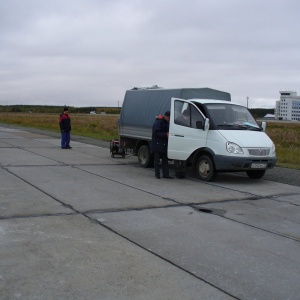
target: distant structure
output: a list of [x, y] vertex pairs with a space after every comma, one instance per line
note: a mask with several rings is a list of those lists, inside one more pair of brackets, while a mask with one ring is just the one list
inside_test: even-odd
[[275, 115], [271, 114], [266, 114], [263, 118], [263, 119], [268, 120], [274, 120], [275, 119]]
[[280, 100], [276, 101], [275, 118], [280, 120], [299, 121], [300, 121], [300, 98], [295, 91], [280, 91]]

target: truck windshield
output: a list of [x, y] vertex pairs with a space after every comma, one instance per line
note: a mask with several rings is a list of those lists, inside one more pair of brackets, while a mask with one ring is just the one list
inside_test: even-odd
[[226, 104], [208, 103], [204, 105], [206, 108], [207, 114], [210, 120], [211, 129], [234, 130], [256, 130], [260, 131], [262, 130], [250, 113], [245, 107], [237, 105], [231, 104]]

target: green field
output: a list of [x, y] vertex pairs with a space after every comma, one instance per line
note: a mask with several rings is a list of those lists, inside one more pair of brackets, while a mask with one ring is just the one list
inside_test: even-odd
[[[112, 139], [118, 137], [118, 132], [117, 121], [120, 115], [99, 114], [95, 115], [87, 114], [70, 114], [71, 119], [72, 123], [72, 134], [82, 136], [95, 138], [97, 139], [110, 141]], [[59, 123], [59, 114], [35, 113], [0, 113], [0, 123], [12, 124], [21, 126], [41, 129], [48, 130], [56, 132], [60, 132]]]
[[278, 166], [297, 169], [300, 169], [300, 122], [291, 122], [275, 121], [267, 122], [267, 128], [266, 132], [273, 141], [276, 147], [276, 153], [278, 161], [277, 164]]
[[[274, 142], [276, 147], [276, 152], [278, 160], [277, 166], [300, 169], [300, 122], [267, 121], [267, 128], [266, 132]], [[102, 114], [93, 115], [87, 114], [75, 114], [70, 114], [72, 121], [72, 134], [109, 141], [118, 137], [118, 130], [117, 121], [120, 115]], [[59, 127], [58, 123], [59, 115], [57, 114], [43, 113], [0, 113], [0, 123], [13, 124], [26, 127], [30, 127], [59, 132]]]

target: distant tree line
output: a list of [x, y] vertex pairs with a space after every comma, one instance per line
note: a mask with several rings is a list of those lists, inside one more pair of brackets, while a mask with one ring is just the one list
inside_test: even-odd
[[259, 119], [263, 118], [266, 114], [275, 114], [274, 109], [255, 108], [253, 108], [249, 109], [249, 110], [255, 119]]
[[[61, 113], [63, 110], [64, 106], [57, 106], [37, 105], [0, 105], [0, 112], [10, 112], [31, 113]], [[70, 106], [69, 108], [69, 112], [72, 113], [86, 113], [95, 112], [98, 114], [102, 113], [113, 114], [119, 114], [121, 109], [120, 107], [74, 107]]]
[[[36, 105], [0, 105], [0, 112], [9, 112], [32, 113], [59, 113], [63, 111], [64, 106], [58, 106]], [[120, 114], [121, 107], [69, 107], [69, 113], [86, 113], [95, 112], [98, 114], [104, 113], [111, 114]], [[274, 114], [274, 109], [254, 108], [249, 109], [251, 113], [255, 119], [263, 118], [267, 114]]]

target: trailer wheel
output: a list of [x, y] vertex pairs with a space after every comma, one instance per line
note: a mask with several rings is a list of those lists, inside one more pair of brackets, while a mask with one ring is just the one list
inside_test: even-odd
[[247, 174], [249, 178], [254, 179], [259, 179], [263, 177], [266, 171], [267, 170], [248, 170], [250, 171], [246, 171], [246, 175]]
[[205, 155], [203, 155], [198, 158], [196, 166], [196, 170], [198, 178], [203, 181], [210, 181], [214, 179], [216, 175], [216, 171], [212, 160], [209, 156]]
[[142, 167], [147, 168], [151, 166], [153, 161], [149, 146], [147, 145], [143, 145], [139, 148], [138, 153], [138, 159], [139, 163]]

